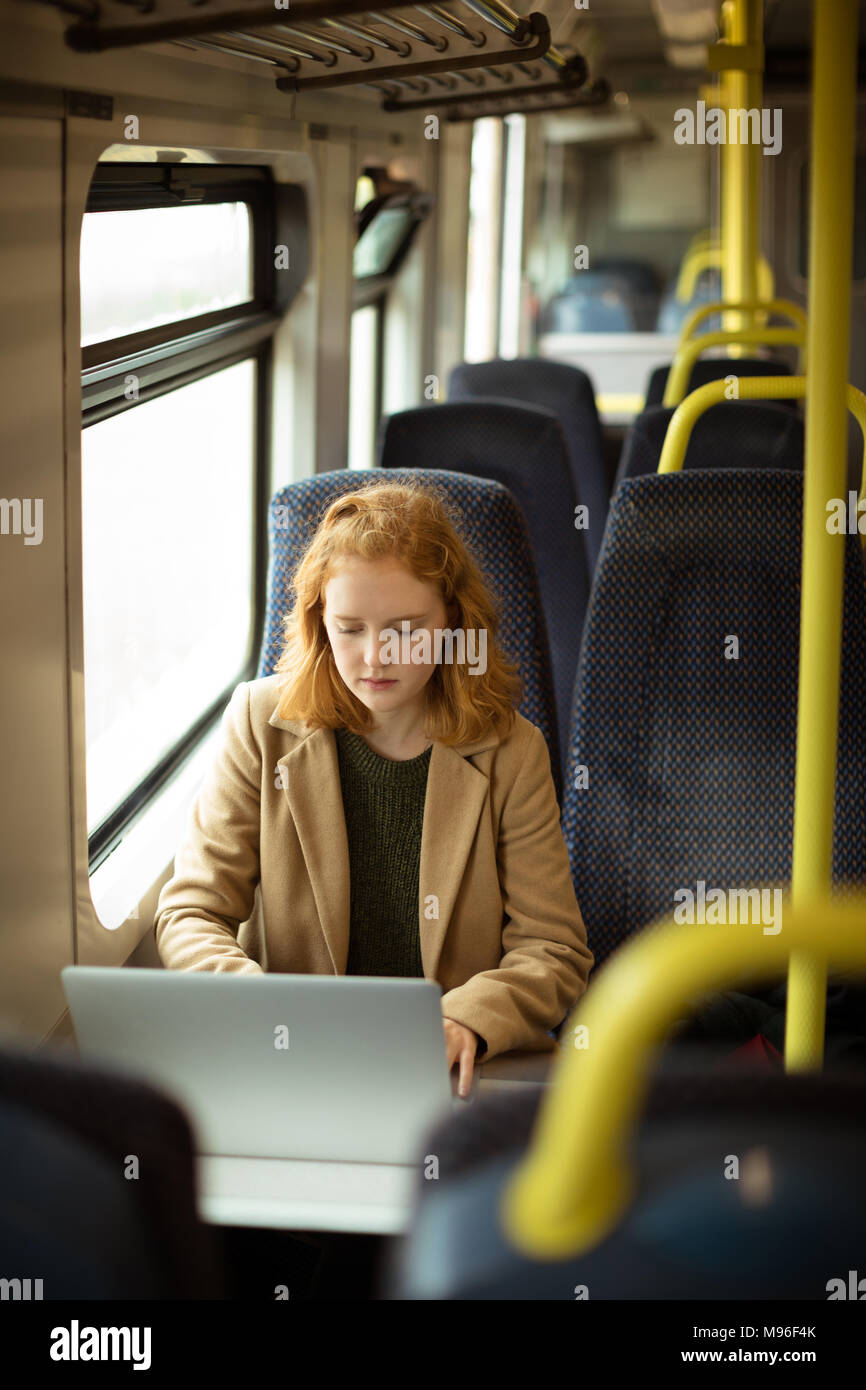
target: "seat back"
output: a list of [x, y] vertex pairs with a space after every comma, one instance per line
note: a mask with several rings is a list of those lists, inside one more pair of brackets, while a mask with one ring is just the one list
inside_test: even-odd
[[565, 747], [571, 698], [589, 589], [584, 532], [575, 529], [576, 500], [564, 436], [558, 420], [551, 411], [484, 398], [409, 409], [388, 418], [382, 429], [380, 459], [383, 469], [411, 466], [424, 469], [442, 468], [444, 462], [463, 474], [496, 480], [514, 495], [526, 519], [538, 576], [551, 657], [561, 750]]
[[656, 270], [650, 262], [632, 258], [612, 256], [606, 256], [601, 258], [593, 257], [593, 269], [598, 272], [618, 275], [631, 285], [636, 293], [649, 296], [659, 295], [659, 280]]
[[[674, 1067], [659, 1065], [651, 1084], [642, 1121], [631, 1147], [637, 1177], [633, 1202], [613, 1232], [583, 1254], [535, 1260], [516, 1250], [502, 1232], [502, 1194], [529, 1142], [544, 1088], [524, 1083], [520, 1090], [481, 1096], [467, 1112], [445, 1118], [419, 1152], [438, 1155], [437, 1182], [417, 1180], [411, 1228], [390, 1259], [386, 1296], [403, 1300], [705, 1300], [827, 1299], [832, 1279], [840, 1280], [848, 1298], [851, 1270], [861, 1269], [866, 1217], [861, 1191], [866, 1139], [861, 1117], [866, 1099], [866, 1078], [860, 1071], [791, 1076], [742, 1064], [710, 1067], [693, 1057]], [[720, 1155], [740, 1155], [740, 1178], [748, 1179], [748, 1155], [755, 1155], [755, 1176], [773, 1175], [760, 1200], [744, 1200], [743, 1181], [723, 1181]]]
[[560, 293], [553, 297], [542, 314], [542, 331], [552, 333], [631, 332], [639, 330], [638, 315], [642, 306], [642, 301], [627, 278], [615, 273], [587, 269], [569, 278]]
[[[675, 909], [677, 890], [786, 885], [791, 874], [798, 679], [803, 474], [793, 472], [694, 470], [625, 480], [612, 499], [606, 536], [589, 607], [574, 698], [562, 821], [577, 896], [597, 966], [627, 937]], [[836, 884], [860, 880], [866, 875], [863, 774], [866, 757], [866, 581], [859, 537], [845, 536], [845, 578], [833, 877]]]
[[609, 499], [609, 486], [606, 472], [602, 434], [592, 383], [587, 373], [575, 366], [540, 358], [516, 358], [477, 363], [460, 363], [452, 370], [449, 381], [449, 400], [466, 400], [481, 397], [500, 398], [510, 402], [523, 402], [552, 411], [559, 420], [564, 432], [577, 502], [588, 508], [588, 529], [582, 533], [585, 540], [590, 578], [594, 571], [600, 549]]
[[[662, 293], [655, 326], [656, 332], [666, 335], [677, 335], [688, 317], [696, 308], [718, 302], [722, 299], [720, 271], [712, 267], [699, 276], [692, 295], [688, 301], [682, 302], [677, 295], [679, 275], [674, 276], [665, 287]], [[722, 327], [721, 316], [714, 316], [704, 320], [704, 332], [716, 331]]]
[[[561, 765], [552, 674], [540, 590], [525, 519], [510, 492], [494, 481], [431, 468], [420, 479], [434, 485], [459, 517], [461, 533], [473, 552], [498, 603], [501, 619], [498, 637], [504, 653], [517, 665], [524, 686], [519, 712], [540, 728], [547, 742], [557, 793], [561, 787]], [[272, 498], [269, 516], [270, 550], [265, 631], [258, 671], [260, 677], [273, 674], [283, 646], [283, 617], [292, 607], [291, 578], [328, 505], [341, 495], [384, 480], [380, 470], [357, 472], [344, 469], [306, 479], [280, 489]], [[418, 471], [402, 469], [389, 474], [387, 480], [398, 482], [419, 481]]]
[[[635, 332], [651, 332], [655, 330], [660, 302], [660, 288], [657, 273], [649, 262], [620, 257], [595, 257], [592, 264], [592, 273], [599, 277], [610, 277], [610, 283], [624, 286], [627, 302], [633, 318]], [[566, 284], [565, 293], [572, 291], [582, 276], [586, 276], [587, 271], [581, 271]]]
[[[0, 1106], [6, 1121], [7, 1147], [0, 1146], [1, 1174], [0, 1230], [7, 1225], [3, 1202], [10, 1207], [17, 1249], [31, 1251], [38, 1266], [3, 1273], [44, 1277], [44, 1297], [205, 1299], [226, 1297], [221, 1251], [210, 1228], [202, 1223], [196, 1210], [195, 1157], [192, 1131], [183, 1110], [170, 1097], [146, 1083], [53, 1051], [0, 1050]], [[126, 1176], [130, 1154], [139, 1160], [135, 1182]], [[9, 1255], [12, 1233], [4, 1230], [3, 1251]]]
[[[713, 406], [699, 417], [690, 436], [683, 468], [738, 469], [779, 469], [802, 470], [804, 458], [804, 432], [802, 418], [793, 411], [775, 403], [750, 401], [730, 401]], [[626, 437], [616, 479], [616, 486], [626, 478], [636, 477], [657, 471], [668, 426], [675, 411], [674, 407], [654, 406], [643, 411], [634, 421]]]
[[[791, 368], [780, 359], [764, 358], [720, 358], [700, 357], [692, 368], [688, 389], [689, 393], [710, 382], [730, 376], [748, 376], [753, 377], [791, 375]], [[654, 368], [649, 378], [644, 408], [662, 404], [670, 368], [669, 364]], [[793, 409], [797, 409], [797, 400], [782, 403]], [[701, 331], [711, 331], [703, 326]]]

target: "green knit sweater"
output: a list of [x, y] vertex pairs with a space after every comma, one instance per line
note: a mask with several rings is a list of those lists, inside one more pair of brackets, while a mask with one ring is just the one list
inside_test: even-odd
[[393, 761], [373, 751], [361, 736], [342, 728], [335, 730], [350, 863], [350, 940], [346, 975], [423, 976], [419, 926], [419, 864], [426, 786], [432, 747], [411, 760]]

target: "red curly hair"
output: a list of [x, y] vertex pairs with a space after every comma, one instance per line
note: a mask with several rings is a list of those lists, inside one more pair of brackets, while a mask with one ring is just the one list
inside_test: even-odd
[[345, 727], [361, 735], [374, 727], [373, 715], [345, 685], [337, 670], [323, 621], [324, 591], [335, 562], [350, 555], [368, 560], [395, 558], [418, 579], [437, 586], [452, 629], [487, 631], [487, 668], [482, 674], [470, 675], [465, 663], [437, 664], [426, 686], [425, 735], [449, 745], [471, 743], [493, 731], [502, 738], [511, 730], [522, 686], [515, 666], [506, 660], [495, 639], [500, 617], [479, 566], [461, 537], [446, 501], [432, 484], [373, 482], [335, 500], [325, 512], [293, 576], [294, 605], [284, 619], [284, 648], [275, 670], [282, 676], [278, 712], [281, 718], [302, 720], [314, 727]]

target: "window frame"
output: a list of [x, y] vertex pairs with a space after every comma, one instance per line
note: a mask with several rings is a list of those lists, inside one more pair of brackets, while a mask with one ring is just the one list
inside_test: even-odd
[[[379, 438], [382, 426], [384, 397], [384, 347], [387, 299], [390, 280], [385, 283], [387, 277], [376, 277], [376, 290], [370, 293], [359, 296], [352, 306], [352, 315], [362, 309], [371, 308], [375, 311], [375, 333], [376, 337], [373, 373], [373, 416], [375, 421], [372, 440], [373, 468], [377, 466], [376, 457]], [[365, 284], [368, 282], [362, 281], [356, 283]]]
[[396, 208], [407, 208], [412, 215], [412, 219], [386, 268], [380, 274], [352, 277], [350, 317], [360, 309], [372, 307], [376, 314], [376, 347], [374, 367], [373, 408], [375, 423], [373, 443], [373, 468], [376, 464], [377, 446], [383, 418], [385, 337], [388, 294], [395, 280], [416, 241], [420, 228], [432, 214], [436, 205], [435, 195], [413, 186], [400, 191], [375, 195], [355, 216], [355, 235], [353, 247], [381, 212]]
[[378, 196], [370, 201], [356, 216], [355, 248], [369, 228], [383, 212], [405, 209], [410, 213], [410, 220], [400, 240], [396, 245], [386, 266], [380, 272], [369, 275], [353, 275], [354, 284], [359, 287], [374, 286], [378, 282], [391, 282], [397, 274], [416, 240], [420, 228], [431, 215], [435, 206], [435, 196], [420, 189], [414, 189], [410, 192], [401, 192]]
[[[204, 166], [103, 164], [96, 167], [85, 212], [132, 210], [189, 203], [243, 201], [250, 205], [253, 295], [247, 302], [82, 348], [82, 430], [244, 361], [253, 360], [255, 372], [252, 507], [253, 594], [250, 635], [245, 658], [234, 679], [222, 689], [144, 777], [88, 835], [89, 875], [97, 870], [215, 724], [238, 683], [256, 677], [265, 618], [267, 570], [267, 521], [272, 381], [272, 336], [280, 320], [273, 249], [277, 239], [277, 215], [271, 170], [254, 166]], [[146, 369], [147, 382], [140, 385], [137, 399], [126, 399], [126, 375]]]

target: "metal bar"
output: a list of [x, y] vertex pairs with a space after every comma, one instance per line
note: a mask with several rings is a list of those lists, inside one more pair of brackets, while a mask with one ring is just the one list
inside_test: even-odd
[[511, 37], [519, 36], [522, 31], [522, 20], [503, 4], [496, 3], [496, 0], [460, 0], [463, 5], [495, 27], [501, 32]]
[[802, 307], [787, 299], [771, 299], [766, 301], [760, 300], [749, 302], [736, 302], [732, 304], [724, 301], [702, 305], [693, 310], [684, 321], [680, 331], [680, 345], [688, 340], [700, 322], [726, 309], [751, 310], [788, 317], [800, 328], [805, 330], [807, 326], [807, 317]]
[[[465, 6], [503, 32], [514, 36], [520, 34], [523, 20], [498, 0], [460, 0]], [[558, 49], [552, 47], [545, 58], [546, 65], [560, 71], [564, 70], [568, 62]]]
[[[757, 264], [760, 253], [760, 147], [749, 139], [734, 141], [728, 138], [721, 150], [723, 190], [722, 194], [723, 296], [725, 300], [752, 302], [758, 298]], [[762, 101], [762, 74], [753, 70], [730, 68], [721, 75], [721, 87], [728, 136], [734, 128], [734, 112], [760, 109]], [[726, 44], [739, 46], [762, 42], [762, 0], [728, 0], [723, 13], [726, 31]], [[751, 315], [734, 312], [724, 315], [723, 326], [730, 330], [751, 326]]]
[[[375, 78], [382, 81], [409, 76], [421, 76], [439, 72], [455, 72], [478, 67], [482, 68], [515, 62], [513, 48], [498, 52], [488, 52], [401, 63], [376, 69]], [[287, 76], [277, 78], [276, 85], [280, 91], [291, 93], [320, 88], [333, 88], [369, 82], [369, 76], [355, 71], [322, 76], [308, 77]], [[531, 31], [536, 41], [522, 52], [531, 59], [543, 57], [550, 45], [550, 29], [546, 16], [534, 11], [529, 17]]]
[[371, 61], [375, 55], [373, 50], [368, 46], [363, 50], [351, 44], [345, 39], [336, 39], [330, 35], [326, 37], [311, 30], [305, 30], [286, 25], [280, 25], [273, 26], [283, 32], [293, 34], [300, 38], [331, 48], [365, 62]]
[[395, 41], [367, 27], [345, 21], [328, 18], [321, 21], [322, 25], [328, 28], [332, 27], [364, 39], [370, 43], [382, 47], [403, 57], [408, 56], [412, 50], [410, 45], [404, 41]]
[[430, 105], [437, 107], [465, 107], [470, 109], [486, 103], [509, 103], [501, 114], [520, 110], [519, 101], [521, 97], [551, 96], [556, 95], [565, 96], [573, 91], [575, 96], [566, 103], [551, 104], [551, 109], [560, 109], [560, 105], [590, 107], [603, 104], [610, 97], [610, 87], [606, 80], [600, 79], [590, 87], [578, 91], [576, 83], [572, 85], [562, 81], [543, 83], [533, 87], [519, 87], [507, 93], [498, 91], [456, 95], [445, 97], [432, 96], [425, 102], [406, 102], [387, 99], [382, 108], [387, 111], [408, 110]]
[[[70, 48], [80, 52], [94, 52], [197, 36], [240, 27], [263, 26], [273, 23], [276, 11], [274, 1], [264, 3], [244, 6], [219, 13], [200, 13], [191, 16], [132, 25], [101, 25], [84, 22], [70, 26], [65, 32], [65, 41]], [[366, 0], [291, 0], [292, 21], [320, 23], [324, 15], [330, 18], [367, 12]], [[406, 8], [406, 0], [377, 0], [378, 10]]]
[[[854, 201], [858, 0], [813, 0], [813, 80], [811, 114], [810, 229], [808, 280], [808, 371], [803, 532], [799, 689], [792, 878], [792, 900], [799, 905], [816, 894], [827, 895], [831, 886], [840, 677], [844, 544], [826, 528], [826, 501], [845, 496], [847, 443], [846, 392], [849, 364]], [[816, 922], [812, 942], [791, 953], [787, 998], [785, 1061], [787, 1070], [819, 1069], [823, 1058], [826, 1003], [826, 921]]]
[[[668, 425], [658, 466], [658, 474], [682, 470], [689, 440], [696, 421], [706, 410], [729, 399], [725, 379], [708, 383], [689, 394], [677, 408]], [[803, 376], [789, 377], [739, 377], [738, 382], [738, 395], [733, 399], [748, 400], [779, 400], [799, 399], [807, 396], [807, 378]], [[866, 498], [866, 393], [848, 384], [846, 398], [847, 407], [859, 425], [864, 447], [859, 498]]]
[[[676, 289], [676, 297], [679, 303], [686, 303], [693, 297], [699, 276], [707, 269], [716, 268], [722, 269], [724, 265], [724, 252], [721, 245], [709, 242], [701, 243], [688, 250], [682, 262]], [[757, 269], [758, 287], [757, 300], [767, 300], [774, 298], [774, 279], [772, 270], [765, 257], [760, 255]], [[722, 201], [727, 197], [723, 188]], [[727, 166], [723, 166], [723, 174]]]
[[[751, 345], [768, 346], [795, 346], [804, 349], [806, 338], [803, 328], [752, 328], [736, 331], [724, 330], [702, 334], [680, 344], [675, 353], [662, 402], [667, 407], [678, 405], [686, 394], [693, 366], [703, 352], [714, 347], [739, 347]], [[736, 367], [736, 359], [731, 359], [732, 368]]]
[[255, 34], [249, 34], [232, 31], [225, 31], [225, 36], [237, 42], [259, 44], [264, 48], [272, 50], [278, 55], [289, 54], [294, 57], [306, 59], [313, 62], [323, 63], [329, 67], [335, 65], [338, 61], [337, 55], [332, 48], [325, 53], [320, 53], [315, 50], [302, 47], [288, 40], [272, 38]]
[[440, 52], [445, 50], [448, 46], [448, 40], [442, 35], [431, 35], [414, 23], [401, 17], [395, 17], [376, 11], [370, 11], [370, 17], [378, 22], [387, 24], [426, 45], [435, 47]]
[[184, 44], [194, 47], [225, 53], [234, 57], [241, 57], [255, 61], [267, 63], [272, 68], [284, 68], [288, 74], [296, 70], [299, 66], [299, 60], [288, 55], [284, 63], [278, 59], [239, 48], [234, 45], [224, 43], [214, 38], [188, 38], [183, 40]]
[[584, 92], [576, 92], [573, 96], [559, 84], [553, 84], [553, 90], [541, 103], [537, 103], [538, 89], [526, 89], [522, 92], [491, 94], [485, 100], [480, 94], [469, 98], [470, 104], [446, 113], [446, 120], [450, 123], [470, 121], [485, 115], [502, 116], [512, 113], [539, 114], [563, 110], [592, 108], [607, 103], [609, 94], [592, 96]]
[[477, 47], [483, 46], [486, 42], [486, 35], [476, 30], [471, 30], [461, 21], [453, 16], [438, 5], [415, 5], [414, 8], [420, 13], [434, 19], [444, 27], [470, 42]]
[[767, 935], [759, 922], [694, 926], [676, 923], [671, 916], [621, 946], [580, 1000], [561, 1036], [561, 1047], [535, 1121], [528, 1151], [505, 1181], [498, 1202], [499, 1229], [513, 1249], [546, 1263], [585, 1254], [619, 1227], [640, 1185], [632, 1137], [650, 1084], [651, 1066], [676, 1021], [695, 1008], [695, 1000], [757, 980], [771, 980], [784, 972], [788, 956], [804, 952], [819, 938], [823, 968], [866, 976], [866, 895], [861, 891], [843, 902], [821, 895], [795, 905], [782, 896], [783, 931]]

